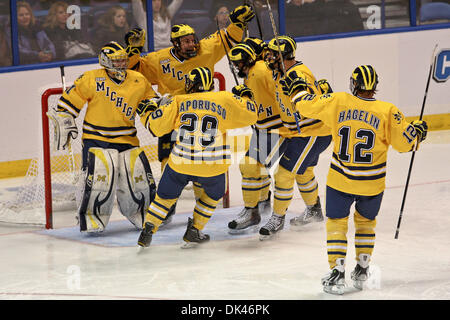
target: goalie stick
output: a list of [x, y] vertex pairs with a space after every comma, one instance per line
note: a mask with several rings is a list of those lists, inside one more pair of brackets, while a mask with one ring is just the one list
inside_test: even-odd
[[[405, 202], [408, 188], [413, 164], [415, 156], [415, 153], [417, 150], [419, 143], [417, 143], [414, 150], [413, 149], [412, 154], [408, 171], [406, 183], [403, 195], [400, 212], [397, 225], [395, 236], [394, 238], [397, 239], [399, 234], [401, 221], [402, 219]], [[435, 53], [438, 45], [436, 44], [433, 51], [430, 65], [428, 77], [425, 91], [421, 110], [419, 118], [419, 120], [422, 120], [425, 105], [429, 86], [432, 72], [433, 68]]]

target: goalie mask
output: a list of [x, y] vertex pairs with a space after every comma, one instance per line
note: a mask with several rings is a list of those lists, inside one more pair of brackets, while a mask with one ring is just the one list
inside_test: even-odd
[[109, 75], [114, 78], [118, 80], [123, 81], [126, 77], [126, 72], [128, 65], [128, 55], [126, 51], [119, 43], [112, 41], [105, 45], [101, 50], [99, 56], [99, 64], [106, 69]]
[[280, 50], [283, 60], [288, 60], [295, 59], [295, 53], [297, 48], [295, 40], [288, 36], [283, 35], [277, 38], [273, 38], [267, 45], [267, 52], [265, 55], [264, 59], [266, 63], [271, 70], [275, 70], [282, 71], [281, 68]]
[[189, 72], [185, 81], [185, 89], [186, 93], [205, 92], [213, 90], [214, 88], [213, 76], [209, 68], [203, 67], [198, 67]]
[[177, 54], [178, 55], [186, 59], [188, 59], [196, 56], [198, 52], [199, 48], [199, 42], [194, 29], [188, 25], [184, 24], [179, 24], [173, 26], [171, 30], [171, 41], [174, 47]]
[[256, 55], [253, 49], [248, 45], [243, 43], [239, 43], [230, 50], [229, 58], [233, 64], [233, 66], [239, 77], [244, 78], [247, 74], [249, 69], [255, 64], [256, 60]]
[[372, 66], [368, 65], [361, 65], [354, 70], [350, 79], [350, 90], [353, 95], [357, 95], [358, 91], [375, 91], [378, 83], [378, 76], [375, 70]]

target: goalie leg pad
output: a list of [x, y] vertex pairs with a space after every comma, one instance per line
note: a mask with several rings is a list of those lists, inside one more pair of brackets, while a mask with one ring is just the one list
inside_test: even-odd
[[83, 197], [78, 212], [81, 232], [100, 232], [104, 230], [108, 222], [111, 215], [114, 202], [116, 185], [118, 178], [118, 172], [117, 168], [119, 152], [113, 149], [90, 148], [88, 154], [88, 161], [84, 190]]
[[120, 211], [137, 229], [142, 229], [143, 224], [147, 208], [154, 199], [156, 194], [156, 186], [151, 169], [150, 165], [143, 149], [139, 148], [133, 148], [126, 151], [119, 153], [119, 173], [117, 193], [117, 200]]

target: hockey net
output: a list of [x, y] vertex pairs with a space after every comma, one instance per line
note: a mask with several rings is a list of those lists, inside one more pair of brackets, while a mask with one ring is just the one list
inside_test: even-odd
[[[53, 144], [53, 127], [46, 114], [49, 108], [55, 106], [63, 91], [63, 88], [48, 88], [41, 96], [42, 118], [43, 156], [32, 160], [24, 177], [14, 197], [0, 205], [0, 222], [40, 225], [44, 225], [48, 229], [53, 228], [53, 215], [61, 211], [73, 210], [75, 213], [77, 206], [77, 197], [82, 196], [78, 193], [83, 182], [81, 177], [81, 153], [82, 149], [81, 140], [82, 127], [86, 106], [82, 110], [76, 121], [79, 133], [78, 139], [72, 140], [70, 150], [57, 151]], [[157, 160], [158, 139], [154, 137], [143, 126], [137, 117], [135, 123], [140, 144], [149, 159], [155, 181], [157, 185], [161, 177], [161, 163]], [[214, 75], [215, 87], [219, 90], [225, 90], [225, 78], [217, 71]], [[228, 186], [222, 202], [223, 207], [229, 207], [229, 190]]]

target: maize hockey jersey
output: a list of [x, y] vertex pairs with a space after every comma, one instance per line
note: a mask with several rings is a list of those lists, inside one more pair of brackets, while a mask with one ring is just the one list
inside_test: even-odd
[[[330, 129], [325, 126], [321, 121], [317, 119], [307, 118], [302, 116], [301, 119], [298, 119], [299, 123], [300, 133], [299, 133], [293, 107], [290, 100], [289, 96], [284, 94], [280, 82], [280, 75], [275, 73], [274, 74], [276, 93], [276, 98], [279, 105], [281, 118], [284, 125], [290, 132], [290, 137], [326, 136], [330, 134]], [[316, 79], [308, 67], [301, 62], [298, 62], [285, 71], [288, 73], [294, 69], [299, 76], [303, 76], [314, 93], [319, 94], [320, 93]]]
[[326, 184], [335, 189], [346, 193], [369, 196], [376, 195], [382, 192], [385, 188], [386, 164], [389, 145], [393, 146], [399, 152], [408, 152], [415, 146], [417, 134], [413, 126], [406, 122], [402, 113], [393, 104], [373, 99], [365, 99], [343, 92], [317, 96], [304, 92], [296, 95], [293, 99], [296, 103], [297, 110], [303, 115], [321, 120], [331, 128], [334, 145], [331, 163]]
[[217, 32], [199, 41], [199, 49], [198, 53], [195, 57], [188, 59], [181, 59], [176, 56], [172, 47], [149, 53], [142, 57], [135, 55], [130, 58], [129, 65], [131, 69], [141, 72], [152, 84], [158, 86], [158, 92], [162, 95], [167, 93], [172, 95], [185, 94], [185, 79], [190, 71], [194, 68], [200, 66], [209, 68], [214, 75], [214, 65], [223, 58], [225, 54], [222, 38], [229, 51], [231, 46], [240, 41], [244, 31], [232, 23], [224, 30], [220, 30], [221, 36]]
[[275, 83], [273, 79], [273, 74], [264, 61], [257, 61], [255, 64], [250, 70], [247, 77], [244, 82], [252, 91], [254, 95], [258, 113], [258, 119], [255, 127], [260, 130], [269, 130], [272, 132], [276, 132], [284, 137], [288, 137], [290, 134], [289, 130], [283, 125], [280, 115], [280, 110], [277, 106], [275, 91]]
[[83, 132], [82, 139], [93, 139], [113, 143], [130, 144], [134, 146], [138, 146], [139, 142], [135, 125], [135, 110], [141, 100], [153, 98], [157, 95], [152, 88], [150, 83], [139, 73], [128, 69], [126, 78], [120, 85], [111, 80], [107, 74], [105, 68], [84, 72], [74, 83], [71, 87], [67, 89], [59, 99], [57, 107], [58, 110], [65, 110], [77, 118], [86, 101], [88, 104], [83, 124]]
[[231, 162], [232, 151], [227, 140], [226, 130], [233, 129], [252, 125], [257, 121], [256, 106], [251, 100], [237, 96], [225, 91], [218, 92], [203, 92], [174, 96], [169, 103], [161, 106], [156, 110], [141, 117], [141, 122], [156, 136], [161, 136], [176, 130], [173, 134], [177, 134], [176, 141], [169, 158], [168, 163], [173, 170], [183, 174], [205, 177], [215, 176], [226, 172]]

